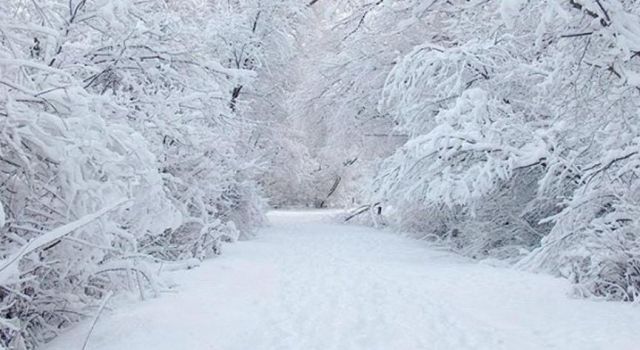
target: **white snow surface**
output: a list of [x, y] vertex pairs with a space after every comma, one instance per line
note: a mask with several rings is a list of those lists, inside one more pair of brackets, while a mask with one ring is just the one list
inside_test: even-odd
[[[222, 256], [204, 263], [197, 269], [167, 273], [178, 283], [177, 292], [141, 302], [115, 306], [101, 316], [90, 338], [88, 350], [193, 349], [238, 350], [285, 349], [305, 350], [354, 349], [370, 350], [451, 349], [604, 349], [640, 349], [640, 310], [637, 305], [572, 299], [567, 296], [570, 286], [565, 280], [470, 261], [397, 234], [365, 227], [340, 225], [329, 221], [330, 211], [276, 211], [269, 214], [271, 226], [262, 230], [256, 239], [227, 246]], [[75, 327], [44, 348], [50, 350], [81, 349], [90, 325], [90, 320]]]

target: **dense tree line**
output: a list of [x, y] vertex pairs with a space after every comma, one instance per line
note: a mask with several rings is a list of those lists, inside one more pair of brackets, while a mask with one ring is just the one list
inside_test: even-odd
[[[257, 183], [266, 170], [263, 157], [272, 152], [278, 135], [259, 135], [272, 118], [281, 118], [276, 110], [282, 95], [267, 88], [270, 77], [281, 75], [295, 44], [292, 32], [304, 16], [305, 6], [279, 1], [222, 1], [41, 0], [35, 1], [9, 0], [0, 2], [0, 232], [0, 348], [32, 348], [56, 335], [60, 330], [92, 312], [92, 308], [113, 291], [134, 290], [143, 298], [162, 290], [155, 277], [158, 269], [172, 267], [172, 262], [203, 258], [219, 253], [220, 243], [247, 236], [263, 221], [263, 200]], [[258, 136], [266, 145], [255, 151]], [[276, 107], [261, 108], [267, 101]]]

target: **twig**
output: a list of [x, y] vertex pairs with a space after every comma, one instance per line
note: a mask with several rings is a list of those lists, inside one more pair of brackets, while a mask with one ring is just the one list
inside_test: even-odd
[[89, 332], [86, 337], [83, 345], [82, 350], [86, 350], [89, 342], [90, 337], [96, 325], [98, 320], [108, 301], [114, 293], [111, 291], [109, 291], [103, 300], [93, 321], [90, 329]]

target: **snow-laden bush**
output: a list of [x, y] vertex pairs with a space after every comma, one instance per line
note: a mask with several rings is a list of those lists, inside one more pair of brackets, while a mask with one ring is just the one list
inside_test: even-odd
[[576, 285], [576, 293], [626, 301], [637, 301], [640, 296], [640, 285], [639, 264], [640, 255], [638, 214], [640, 213], [640, 184], [637, 179], [639, 161], [638, 152], [638, 138], [634, 127], [626, 132], [616, 133], [616, 142], [631, 139], [627, 144], [604, 148], [597, 161], [591, 164], [581, 172], [580, 186], [576, 188], [572, 196], [562, 203], [564, 209], [556, 215], [544, 220], [554, 224], [550, 234], [542, 240], [541, 247], [519, 263], [524, 267], [550, 270], [572, 280]]
[[[442, 110], [435, 118], [438, 125], [427, 134], [415, 137], [384, 163], [376, 181], [379, 196], [391, 202], [398, 212], [400, 223], [407, 219], [415, 223], [413, 205], [423, 206], [427, 211], [420, 217], [450, 218], [430, 228], [421, 225], [415, 226], [450, 242], [457, 249], [473, 256], [506, 255], [505, 249], [533, 245], [544, 233], [533, 227], [538, 225], [530, 218], [540, 216], [531, 212], [542, 203], [533, 203], [536, 198], [536, 183], [542, 177], [541, 162], [545, 158], [543, 141], [517, 121], [517, 113], [502, 101], [493, 99], [482, 90], [473, 89], [465, 91], [448, 110]], [[518, 249], [511, 249], [510, 257], [518, 253]]]
[[[87, 93], [75, 78], [57, 69], [37, 63], [28, 63], [12, 57], [3, 60], [0, 66], [5, 84], [0, 87], [0, 115], [0, 152], [2, 159], [0, 178], [3, 187], [0, 193], [7, 215], [7, 224], [2, 229], [0, 248], [2, 276], [2, 344], [19, 348], [21, 342], [43, 342], [86, 312], [84, 308], [103, 296], [109, 290], [124, 288], [134, 280], [148, 287], [152, 282], [144, 268], [145, 259], [139, 256], [138, 239], [144, 235], [156, 235], [178, 223], [172, 203], [166, 196], [155, 158], [147, 149], [145, 139], [126, 125], [108, 123], [109, 115], [123, 112], [104, 98]], [[64, 236], [41, 243], [36, 249], [22, 253], [34, 241], [58, 227], [76, 221], [123, 201], [118, 206]]]
[[638, 83], [640, 40], [640, 5], [631, 1], [576, 1], [551, 1], [529, 2], [514, 1], [432, 4], [413, 22], [418, 32], [424, 23], [437, 23], [437, 39], [419, 44], [403, 55], [390, 73], [383, 89], [380, 110], [393, 116], [399, 124], [397, 130], [408, 133], [411, 139], [382, 164], [373, 187], [373, 201], [382, 200], [395, 208], [400, 225], [435, 235], [463, 253], [474, 256], [495, 256], [522, 260], [521, 266], [550, 271], [571, 277], [581, 294], [625, 300], [638, 300], [637, 195]]

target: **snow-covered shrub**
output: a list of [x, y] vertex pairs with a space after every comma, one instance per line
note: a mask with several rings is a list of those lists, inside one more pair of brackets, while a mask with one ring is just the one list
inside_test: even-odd
[[[80, 73], [89, 90], [113, 98], [128, 111], [126, 122], [144, 135], [160, 163], [159, 167], [165, 182], [165, 189], [180, 210], [185, 226], [166, 232], [175, 245], [173, 253], [164, 253], [163, 257], [185, 257], [186, 252], [199, 257], [209, 255], [218, 250], [220, 240], [239, 236], [234, 227], [249, 230], [262, 221], [258, 211], [257, 188], [250, 181], [257, 167], [240, 154], [245, 123], [234, 120], [232, 91], [236, 83], [250, 84], [255, 75], [242, 67], [226, 68], [218, 63], [219, 48], [215, 44], [216, 33], [201, 30], [217, 23], [216, 7], [204, 2], [194, 1], [188, 6], [155, 1], [140, 3], [125, 1], [113, 8], [109, 2], [95, 4], [103, 19], [69, 32], [71, 42], [82, 41], [83, 45], [74, 45], [77, 51], [60, 59], [62, 65], [91, 67]], [[224, 195], [242, 188], [242, 194]], [[231, 217], [244, 225], [227, 222]], [[245, 158], [240, 161], [229, 161], [236, 158]], [[256, 207], [247, 212], [246, 207]], [[244, 210], [245, 216], [237, 215]]]
[[602, 149], [596, 161], [583, 169], [579, 184], [572, 196], [562, 203], [563, 211], [545, 221], [554, 224], [551, 233], [543, 239], [541, 247], [534, 252], [520, 263], [523, 267], [549, 270], [571, 279], [576, 285], [576, 293], [626, 301], [638, 301], [640, 286], [638, 263], [640, 256], [638, 213], [640, 213], [640, 197], [638, 177], [638, 143], [637, 130], [632, 129], [614, 134], [616, 142], [631, 139], [629, 143]]
[[450, 242], [459, 250], [474, 256], [495, 255], [490, 252], [518, 245], [531, 246], [544, 234], [533, 228], [530, 216], [536, 195], [536, 184], [542, 175], [540, 162], [544, 157], [544, 143], [524, 126], [518, 124], [517, 113], [502, 101], [492, 99], [483, 90], [465, 90], [450, 109], [441, 111], [435, 118], [438, 125], [427, 134], [416, 137], [400, 149], [382, 165], [383, 170], [376, 179], [378, 198], [384, 198], [396, 208], [401, 221], [408, 220], [416, 222], [413, 206], [425, 208], [425, 213], [420, 216], [430, 223], [436, 218], [449, 218], [430, 228], [417, 226]]
[[[155, 158], [147, 149], [145, 139], [126, 125], [108, 123], [110, 115], [123, 112], [99, 96], [92, 95], [82, 88], [79, 81], [63, 71], [35, 62], [28, 62], [8, 55], [0, 63], [4, 83], [0, 88], [0, 152], [2, 159], [0, 178], [3, 187], [0, 193], [7, 215], [0, 242], [2, 332], [0, 342], [17, 349], [24, 340], [31, 344], [44, 341], [85, 313], [84, 308], [103, 296], [106, 291], [126, 287], [133, 275], [145, 274], [144, 261], [138, 255], [137, 239], [144, 235], [155, 235], [176, 224], [175, 209], [165, 193]], [[32, 243], [58, 227], [77, 221], [123, 200], [127, 201], [64, 236], [43, 242], [35, 249], [23, 253]], [[142, 282], [146, 289], [151, 281], [147, 275]]]
[[[540, 247], [522, 262], [522, 266], [548, 270], [571, 278], [576, 284], [576, 293], [620, 300], [634, 301], [638, 299], [638, 261], [640, 257], [637, 243], [640, 234], [637, 229], [638, 197], [637, 157], [640, 119], [636, 76], [640, 70], [637, 54], [640, 50], [640, 5], [631, 1], [613, 1], [605, 4], [595, 1], [573, 2], [567, 9], [573, 15], [565, 19], [565, 26], [573, 32], [557, 44], [557, 53], [564, 53], [563, 61], [570, 62], [573, 69], [567, 69], [564, 76], [558, 74], [556, 85], [563, 91], [555, 90], [562, 104], [556, 106], [563, 130], [554, 130], [554, 151], [550, 161], [551, 166], [541, 185], [540, 194], [563, 193], [557, 205], [563, 211], [545, 220], [554, 225], [549, 236], [543, 239]], [[558, 189], [557, 182], [570, 183], [571, 192], [567, 193], [567, 187]]]
[[383, 163], [374, 181], [372, 201], [381, 200], [394, 207], [401, 226], [435, 235], [463, 253], [479, 257], [489, 255], [523, 260], [521, 266], [546, 270], [572, 277], [581, 294], [626, 300], [637, 300], [638, 234], [636, 230], [637, 194], [636, 158], [639, 116], [637, 73], [639, 69], [640, 6], [632, 1], [575, 1], [520, 1], [431, 3], [407, 24], [421, 32], [425, 23], [438, 24], [431, 37], [404, 54], [388, 76], [381, 95], [380, 112], [392, 115], [398, 123], [396, 130], [409, 134], [409, 141]]

